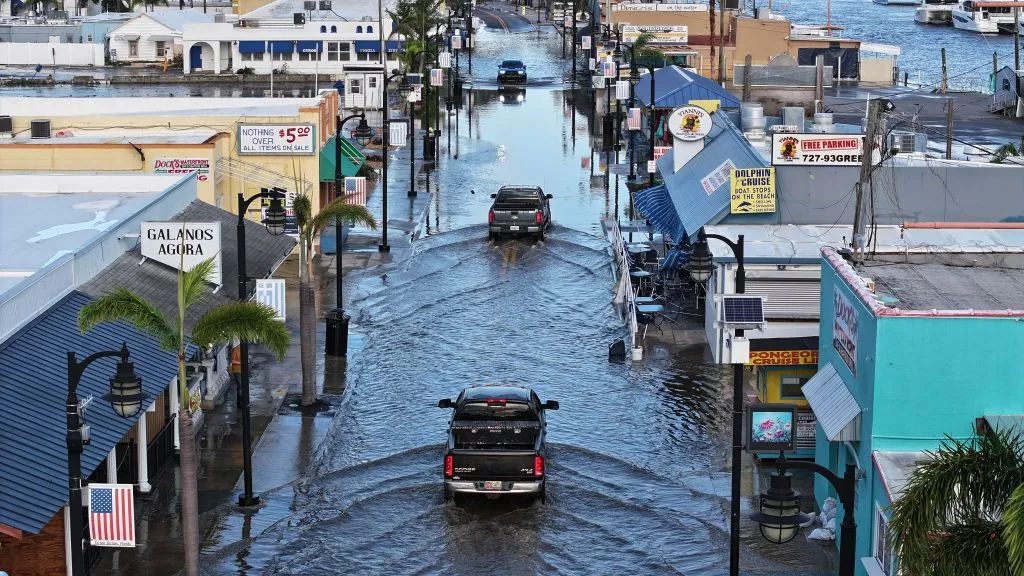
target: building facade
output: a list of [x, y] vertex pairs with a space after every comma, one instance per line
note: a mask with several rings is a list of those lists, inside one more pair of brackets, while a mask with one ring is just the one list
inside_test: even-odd
[[120, 25], [109, 32], [108, 55], [111, 62], [158, 62], [171, 61], [183, 55], [183, 45], [182, 40], [183, 28], [187, 23], [213, 22], [215, 15], [192, 11], [161, 11], [144, 13]]

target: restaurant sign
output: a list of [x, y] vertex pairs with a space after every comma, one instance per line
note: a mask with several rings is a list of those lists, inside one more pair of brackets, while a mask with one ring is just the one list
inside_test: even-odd
[[688, 44], [688, 26], [646, 25], [626, 25], [622, 27], [621, 36], [622, 43], [630, 44], [634, 43], [645, 33], [651, 35], [648, 43], [653, 44]]
[[222, 285], [221, 248], [221, 222], [142, 222], [141, 227], [141, 255], [176, 269], [181, 265], [184, 271], [189, 271], [201, 262], [210, 258], [215, 259], [210, 281], [217, 286]]
[[209, 179], [211, 164], [209, 158], [159, 158], [154, 161], [154, 167], [153, 172], [159, 174], [186, 174], [195, 172], [199, 181], [204, 182]]
[[612, 12], [706, 12], [710, 9], [708, 4], [694, 3], [632, 3], [620, 2], [612, 5]]
[[777, 166], [798, 165], [846, 166], [860, 166], [862, 162], [865, 135], [859, 134], [811, 134], [773, 133], [772, 138], [772, 164]]
[[314, 128], [312, 124], [280, 125], [264, 125], [246, 124], [239, 127], [238, 148], [239, 154], [248, 155], [315, 155], [317, 151], [314, 134]]
[[833, 347], [849, 368], [852, 374], [856, 376], [858, 333], [858, 326], [859, 320], [857, 311], [852, 305], [847, 297], [836, 287], [834, 293]]
[[792, 366], [817, 365], [818, 361], [818, 350], [777, 350], [773, 351], [750, 351], [747, 365], [760, 366]]

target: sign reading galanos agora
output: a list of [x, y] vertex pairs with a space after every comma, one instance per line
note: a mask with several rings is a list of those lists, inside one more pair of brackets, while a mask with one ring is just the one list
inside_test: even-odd
[[181, 265], [184, 271], [188, 271], [204, 260], [214, 257], [214, 266], [211, 281], [217, 285], [222, 285], [221, 258], [221, 222], [143, 222], [141, 226], [141, 253], [144, 258], [149, 258], [176, 269]]
[[847, 298], [839, 289], [834, 288], [834, 302], [833, 347], [855, 377], [857, 373], [857, 353], [859, 322], [858, 313]]
[[774, 133], [772, 137], [772, 164], [776, 166], [797, 165], [858, 166], [862, 163], [865, 136], [861, 134], [812, 134]]
[[317, 150], [314, 135], [314, 128], [312, 124], [281, 125], [266, 125], [244, 124], [239, 127], [238, 146], [239, 154], [246, 155], [282, 155], [286, 154], [311, 155], [316, 154]]

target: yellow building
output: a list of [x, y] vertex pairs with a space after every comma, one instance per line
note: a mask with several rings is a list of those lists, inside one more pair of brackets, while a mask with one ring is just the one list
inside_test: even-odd
[[[0, 116], [11, 116], [14, 130], [10, 138], [0, 138], [0, 171], [91, 172], [101, 171], [171, 173], [197, 172], [199, 200], [237, 213], [236, 199], [239, 191], [248, 196], [265, 187], [285, 188], [290, 195], [303, 192], [310, 196], [315, 209], [334, 198], [333, 177], [335, 135], [338, 98], [336, 91], [325, 91], [315, 98], [80, 98], [0, 98]], [[360, 153], [343, 140], [343, 174], [352, 176], [365, 161]], [[259, 217], [259, 203], [252, 205], [250, 217]]]

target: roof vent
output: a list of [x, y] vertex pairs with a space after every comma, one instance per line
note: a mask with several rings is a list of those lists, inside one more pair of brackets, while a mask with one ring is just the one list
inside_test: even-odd
[[51, 137], [50, 130], [50, 120], [32, 120], [30, 131], [32, 139], [42, 139]]

